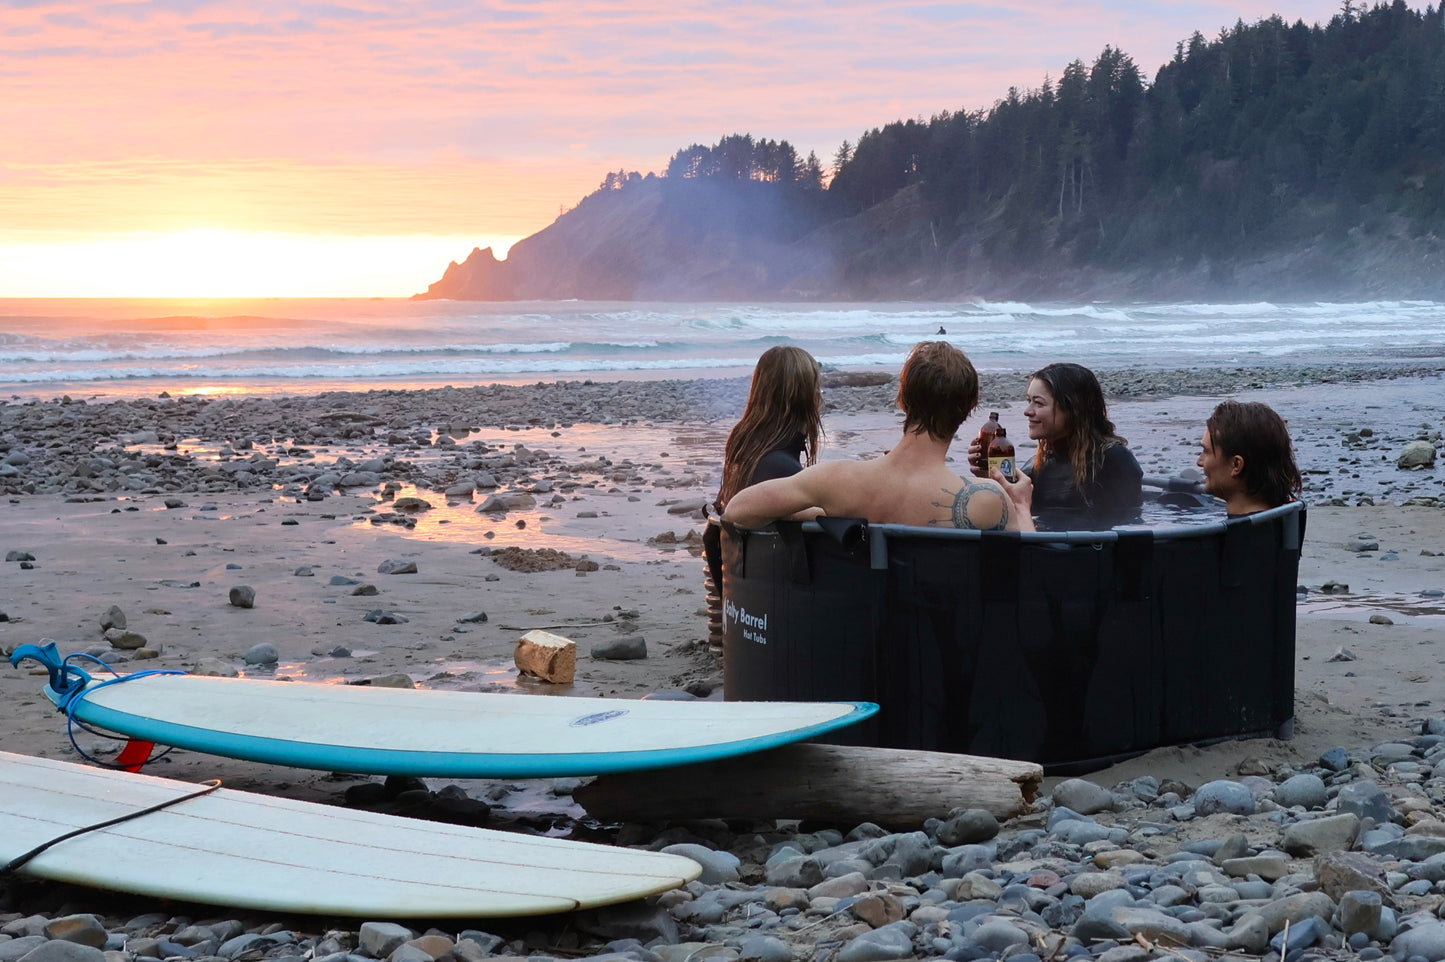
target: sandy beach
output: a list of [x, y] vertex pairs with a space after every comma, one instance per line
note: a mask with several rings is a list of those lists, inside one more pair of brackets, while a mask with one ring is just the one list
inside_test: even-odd
[[[0, 588], [0, 651], [52, 639], [61, 650], [103, 653], [121, 670], [158, 667], [332, 683], [406, 674], [418, 687], [633, 698], [665, 690], [721, 698], [721, 665], [709, 648], [701, 562], [696, 553], [702, 505], [716, 491], [722, 443], [746, 396], [744, 379], [714, 381], [578, 383], [274, 397], [16, 400], [0, 406], [0, 550], [8, 553]], [[1289, 419], [1307, 485], [1308, 527], [1299, 582], [1310, 589], [1298, 606], [1295, 737], [1164, 748], [1087, 777], [1104, 787], [1146, 775], [1193, 784], [1236, 776], [1256, 760], [1267, 769], [1313, 764], [1331, 746], [1355, 750], [1421, 730], [1422, 720], [1441, 715], [1445, 659], [1445, 467], [1406, 472], [1393, 463], [1404, 443], [1421, 436], [1439, 445], [1445, 394], [1437, 370], [1344, 369], [1117, 372], [1105, 376], [1113, 417], [1151, 476], [1192, 468], [1204, 416], [1224, 394], [1271, 402]], [[899, 428], [890, 386], [835, 379], [826, 391], [826, 457], [869, 456], [888, 449]], [[337, 803], [356, 779], [176, 752], [152, 767], [155, 774]], [[74, 761], [63, 722], [41, 694], [41, 674], [0, 669], [1, 732], [5, 750]], [[536, 627], [573, 638], [580, 653], [575, 683], [561, 687], [519, 677], [511, 660], [516, 639]], [[580, 811], [535, 785], [466, 785], [505, 812]], [[1020, 423], [1022, 375], [986, 378], [983, 405], [959, 435], [968, 438], [991, 408]], [[101, 617], [114, 605], [143, 640], [144, 662], [104, 640]], [[594, 645], [636, 635], [646, 639], [645, 660], [592, 660]], [[266, 642], [279, 653], [275, 666], [245, 664], [245, 653]], [[236, 586], [254, 589], [253, 608], [229, 603]], [[380, 573], [393, 560], [415, 562], [415, 574]], [[98, 738], [79, 735], [87, 752], [114, 751]], [[1355, 551], [1359, 534], [1378, 540], [1377, 550]], [[379, 610], [395, 615], [390, 625], [365, 619]], [[1349, 586], [1332, 594], [1319, 591], [1327, 581]]]

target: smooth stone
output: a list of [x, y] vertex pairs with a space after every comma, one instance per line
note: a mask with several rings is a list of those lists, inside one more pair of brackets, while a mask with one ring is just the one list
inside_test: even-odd
[[1220, 865], [1229, 860], [1246, 857], [1250, 854], [1250, 848], [1247, 837], [1242, 833], [1236, 832], [1223, 839], [1212, 855], [1212, 860], [1216, 865]]
[[592, 658], [599, 660], [638, 660], [647, 658], [647, 648], [645, 639], [640, 636], [633, 636], [613, 640], [593, 646], [590, 653]]
[[377, 572], [383, 574], [404, 574], [417, 573], [418, 569], [414, 561], [403, 559], [388, 559], [378, 565]]
[[1074, 845], [1086, 845], [1092, 842], [1109, 840], [1116, 830], [1095, 822], [1079, 818], [1065, 820], [1052, 827], [1050, 831], [1066, 843]]
[[148, 642], [147, 638], [138, 632], [115, 628], [104, 631], [104, 638], [115, 649], [126, 651], [133, 651], [147, 646]]
[[100, 948], [62, 940], [47, 940], [19, 958], [32, 962], [108, 962], [108, 957]]
[[1405, 445], [1396, 459], [1396, 466], [1401, 469], [1410, 469], [1431, 467], [1435, 464], [1436, 456], [1436, 450], [1433, 443], [1426, 440], [1413, 440]]
[[1114, 872], [1083, 872], [1074, 876], [1069, 883], [1069, 890], [1087, 900], [1107, 891], [1123, 888], [1126, 884], [1122, 875]]
[[1114, 796], [1110, 791], [1086, 779], [1069, 778], [1055, 786], [1052, 795], [1055, 804], [1064, 806], [1082, 815], [1091, 815], [1112, 809], [1114, 802]]
[[1276, 787], [1274, 791], [1274, 802], [1284, 807], [1302, 807], [1308, 809], [1322, 808], [1328, 800], [1328, 793], [1324, 782], [1316, 774], [1302, 773], [1291, 777]]
[[1152, 942], [1163, 940], [1171, 944], [1187, 944], [1189, 940], [1189, 931], [1187, 924], [1169, 914], [1157, 909], [1132, 906], [1125, 906], [1114, 909], [1110, 914], [1111, 918], [1126, 929], [1130, 936], [1140, 936]]
[[1284, 897], [1248, 911], [1238, 921], [1257, 917], [1264, 922], [1271, 936], [1282, 929], [1287, 921], [1293, 926], [1305, 918], [1318, 917], [1328, 921], [1335, 911], [1335, 902], [1322, 892], [1308, 892]]
[[263, 642], [255, 645], [245, 652], [242, 659], [247, 665], [276, 665], [279, 660], [279, 653], [273, 643]]
[[858, 936], [840, 948], [835, 956], [836, 962], [885, 962], [889, 960], [911, 958], [914, 954], [912, 936], [916, 927], [906, 922], [897, 922]]
[[951, 848], [959, 845], [985, 842], [997, 837], [1000, 828], [997, 818], [986, 809], [955, 810], [950, 812], [948, 818], [937, 828], [937, 838], [940, 843]]
[[369, 921], [362, 924], [358, 932], [358, 948], [371, 958], [378, 959], [385, 959], [398, 948], [413, 938], [417, 934], [405, 927], [394, 923]]
[[43, 928], [44, 935], [51, 939], [57, 939], [103, 949], [107, 940], [107, 932], [104, 926], [96, 916], [91, 914], [75, 914], [54, 919]]
[[781, 939], [774, 936], [761, 934], [747, 936], [741, 939], [737, 945], [738, 959], [742, 962], [792, 962], [793, 956], [791, 947]]
[[1287, 826], [1283, 834], [1281, 845], [1285, 852], [1296, 857], [1312, 857], [1326, 852], [1347, 850], [1359, 831], [1360, 819], [1356, 814], [1347, 813], [1313, 819], [1305, 819]]
[[992, 953], [999, 953], [1013, 945], [1026, 944], [1029, 940], [1028, 934], [1009, 922], [999, 919], [983, 923], [968, 940]]
[[1329, 932], [1330, 928], [1328, 921], [1315, 917], [1308, 917], [1295, 924], [1290, 925], [1287, 934], [1283, 929], [1270, 940], [1271, 947], [1277, 952], [1287, 948], [1291, 952], [1311, 947], [1317, 943], [1321, 937]]
[[254, 608], [255, 592], [253, 587], [246, 585], [238, 585], [229, 589], [228, 599], [231, 606], [246, 609]]
[[765, 867], [765, 878], [768, 884], [774, 886], [806, 889], [823, 881], [823, 870], [821, 862], [815, 856], [796, 854], [777, 860], [770, 859]]
[[1445, 838], [1431, 836], [1418, 835], [1403, 837], [1381, 843], [1362, 846], [1371, 852], [1389, 858], [1402, 859], [1419, 862], [1427, 860], [1431, 857], [1445, 852]]
[[1377, 783], [1370, 781], [1353, 781], [1341, 787], [1336, 797], [1337, 811], [1355, 815], [1362, 819], [1371, 818], [1378, 824], [1387, 824], [1393, 820], [1394, 812], [1390, 797]]
[[1397, 935], [1390, 944], [1390, 955], [1396, 959], [1403, 960], [1419, 957], [1435, 962], [1445, 959], [1445, 921], [1430, 921], [1413, 927]]
[[1224, 779], [1219, 779], [1204, 783], [1195, 792], [1192, 799], [1193, 806], [1197, 815], [1204, 816], [1221, 813], [1240, 815], [1253, 815], [1256, 810], [1256, 801], [1253, 794], [1247, 786], [1235, 781]]
[[1264, 918], [1257, 916], [1240, 918], [1227, 934], [1227, 948], [1253, 955], [1262, 955], [1268, 946], [1271, 935], [1269, 924]]
[[1260, 855], [1227, 860], [1221, 866], [1222, 870], [1231, 877], [1243, 878], [1251, 875], [1272, 882], [1290, 873], [1287, 859], [1281, 856]]
[[710, 849], [705, 846], [693, 843], [679, 843], [664, 847], [661, 852], [678, 855], [691, 859], [701, 865], [703, 870], [698, 880], [704, 884], [717, 885], [738, 881], [741, 859], [729, 852]]

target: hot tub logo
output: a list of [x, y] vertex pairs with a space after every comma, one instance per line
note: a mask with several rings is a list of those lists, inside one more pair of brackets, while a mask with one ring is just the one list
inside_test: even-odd
[[762, 645], [767, 645], [768, 616], [766, 612], [759, 615], [750, 613], [746, 608], [741, 608], [728, 599], [723, 606], [723, 631], [727, 631], [729, 621], [735, 622], [741, 629], [743, 639]]

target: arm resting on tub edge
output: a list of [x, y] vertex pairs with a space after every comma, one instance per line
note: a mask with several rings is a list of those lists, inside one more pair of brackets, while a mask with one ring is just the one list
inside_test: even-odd
[[723, 514], [723, 520], [741, 527], [756, 528], [780, 519], [791, 518], [810, 509], [818, 509], [811, 517], [823, 512], [820, 506], [826, 499], [830, 489], [836, 482], [833, 477], [841, 463], [817, 464], [791, 476], [764, 481], [737, 492], [728, 503]]

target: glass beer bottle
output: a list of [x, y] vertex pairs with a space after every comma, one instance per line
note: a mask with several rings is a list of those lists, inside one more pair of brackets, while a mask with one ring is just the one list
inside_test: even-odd
[[1006, 430], [1003, 426], [999, 427], [989, 444], [987, 461], [990, 475], [995, 468], [1011, 481], [1016, 480], [1014, 447], [1012, 443], [1007, 437]]
[[981, 426], [978, 436], [979, 445], [977, 454], [971, 461], [971, 469], [976, 476], [987, 477], [989, 472], [988, 462], [990, 445], [993, 439], [1002, 429], [997, 411], [991, 411], [987, 421]]

